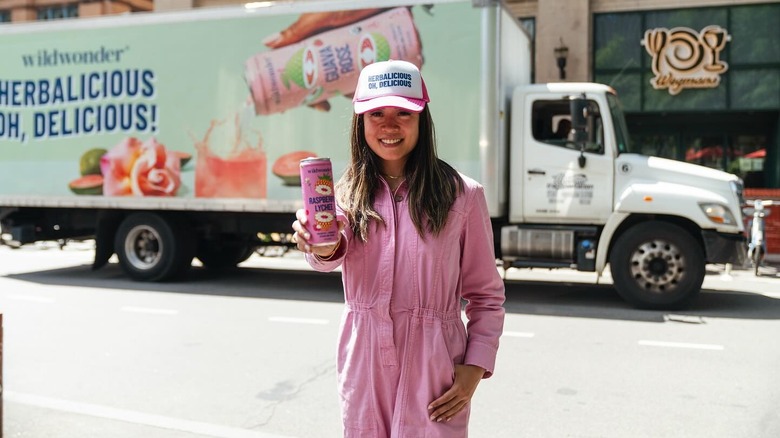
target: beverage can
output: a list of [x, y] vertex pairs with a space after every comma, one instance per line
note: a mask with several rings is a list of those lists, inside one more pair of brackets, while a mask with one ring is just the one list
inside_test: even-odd
[[298, 106], [316, 104], [336, 95], [350, 95], [354, 91], [361, 69], [372, 63], [392, 59], [409, 61], [421, 69], [422, 63], [421, 43], [410, 10], [404, 6], [386, 11], [358, 22], [317, 34], [295, 44], [253, 55], [245, 63], [245, 78], [250, 89], [256, 115], [265, 115], [282, 112]]
[[336, 219], [336, 206], [332, 165], [329, 158], [315, 157], [300, 160], [301, 183], [303, 200], [307, 221], [307, 228], [311, 235], [309, 242], [312, 246], [332, 245], [339, 241], [339, 229]]

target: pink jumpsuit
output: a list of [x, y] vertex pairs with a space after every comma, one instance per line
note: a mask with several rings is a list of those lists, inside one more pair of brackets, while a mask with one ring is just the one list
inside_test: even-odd
[[[344, 436], [348, 438], [402, 438], [431, 437], [454, 438], [467, 436], [469, 405], [447, 423], [430, 421], [427, 406], [450, 388], [454, 381], [454, 364], [478, 365], [486, 370], [485, 378], [492, 374], [504, 317], [504, 284], [496, 269], [491, 225], [482, 186], [463, 175], [466, 187], [451, 209], [446, 226], [438, 236], [427, 235], [425, 239], [420, 238], [409, 216], [406, 183], [400, 186], [394, 197], [386, 183], [376, 193], [375, 207], [387, 224], [371, 223], [368, 243], [360, 242], [346, 226], [340, 248], [331, 260], [324, 261], [307, 254], [307, 259], [314, 269], [327, 272], [341, 265], [346, 305], [341, 323], [337, 357], [339, 394], [341, 399]], [[465, 313], [469, 322], [467, 330], [461, 317], [461, 298], [466, 299]], [[340, 219], [346, 221], [339, 211]]]

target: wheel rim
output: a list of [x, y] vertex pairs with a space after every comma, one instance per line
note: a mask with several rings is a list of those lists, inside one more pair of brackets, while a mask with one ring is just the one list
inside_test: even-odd
[[157, 265], [162, 255], [164, 249], [160, 234], [154, 229], [147, 226], [136, 226], [129, 231], [125, 240], [125, 254], [130, 264], [137, 269], [142, 270], [147, 270], [152, 268]]
[[644, 243], [632, 254], [630, 266], [632, 276], [640, 287], [649, 292], [661, 294], [672, 292], [677, 286], [685, 275], [685, 258], [677, 246], [662, 240], [655, 240]]

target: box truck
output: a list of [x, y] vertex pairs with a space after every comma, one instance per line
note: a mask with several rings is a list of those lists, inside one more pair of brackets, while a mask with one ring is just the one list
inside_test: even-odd
[[497, 1], [375, 1], [370, 9], [358, 9], [352, 1], [262, 2], [238, 7], [1, 26], [0, 45], [4, 58], [0, 73], [0, 222], [16, 243], [93, 237], [96, 243], [94, 268], [102, 267], [115, 253], [123, 271], [136, 280], [156, 281], [182, 277], [196, 256], [207, 269], [238, 265], [276, 233], [287, 234], [301, 201], [298, 161], [308, 156], [330, 157], [338, 176], [348, 160], [348, 129], [352, 111], [350, 95], [361, 67], [376, 61], [401, 58], [419, 65], [428, 83], [441, 158], [483, 183], [493, 223], [497, 263], [506, 268], [570, 268], [593, 272], [597, 281], [608, 265], [618, 293], [635, 306], [668, 309], [689, 304], [699, 291], [707, 263], [744, 263], [741, 181], [733, 175], [695, 165], [641, 155], [634, 152], [616, 91], [607, 85], [587, 83], [531, 84], [531, 42], [528, 35]]

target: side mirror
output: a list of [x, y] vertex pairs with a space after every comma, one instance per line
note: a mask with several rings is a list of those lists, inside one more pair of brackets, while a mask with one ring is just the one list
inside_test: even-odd
[[586, 142], [588, 138], [587, 121], [588, 118], [589, 104], [584, 94], [583, 95], [570, 98], [570, 113], [572, 125], [572, 133], [573, 141], [578, 144]]
[[570, 97], [570, 115], [572, 124], [571, 135], [572, 140], [580, 150], [580, 156], [578, 159], [578, 164], [580, 168], [584, 168], [586, 164], [586, 158], [584, 155], [584, 148], [589, 137], [587, 120], [588, 120], [589, 103], [586, 97], [583, 93], [581, 96]]

